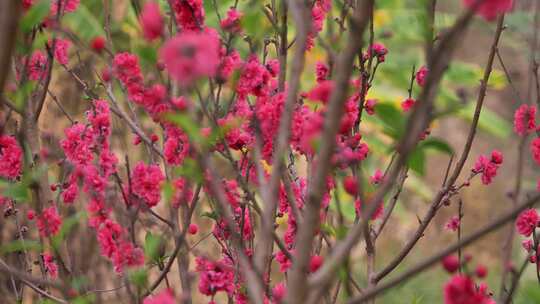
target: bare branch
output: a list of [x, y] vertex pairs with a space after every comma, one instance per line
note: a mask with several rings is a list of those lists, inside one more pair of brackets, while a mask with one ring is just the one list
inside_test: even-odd
[[363, 0], [355, 9], [354, 15], [351, 19], [350, 34], [349, 42], [338, 59], [335, 76], [335, 85], [329, 100], [321, 141], [326, 144], [321, 146], [317, 154], [317, 170], [308, 189], [307, 201], [305, 207], [303, 224], [299, 228], [296, 241], [297, 245], [296, 259], [293, 265], [289, 279], [288, 292], [287, 298], [289, 303], [296, 303], [306, 298], [307, 291], [306, 286], [306, 277], [315, 230], [318, 226], [321, 199], [326, 187], [326, 179], [331, 166], [330, 161], [334, 151], [334, 143], [343, 111], [343, 106], [346, 98], [354, 60], [363, 43], [362, 36], [368, 25], [370, 13], [374, 4], [373, 0]]
[[65, 285], [59, 282], [52, 281], [32, 276], [32, 275], [25, 272], [20, 271], [8, 265], [4, 260], [0, 258], [0, 268], [1, 270], [10, 274], [19, 279], [38, 285], [51, 287], [59, 290], [63, 290], [67, 287]]
[[501, 216], [458, 242], [450, 246], [438, 253], [428, 258], [396, 277], [383, 283], [372, 289], [366, 290], [364, 294], [351, 299], [347, 304], [359, 303], [363, 303], [367, 300], [372, 298], [390, 288], [394, 287], [426, 270], [432, 266], [440, 262], [441, 259], [451, 254], [460, 248], [464, 247], [481, 238], [491, 232], [496, 230], [505, 224], [513, 220], [524, 210], [533, 206], [540, 201], [540, 194], [539, 194], [527, 200], [514, 208], [509, 212]]
[[[434, 51], [428, 66], [429, 71], [425, 86], [418, 101], [415, 105], [404, 132], [408, 136], [404, 136], [398, 145], [397, 150], [399, 154], [391, 167], [385, 175], [384, 181], [369, 201], [360, 221], [351, 228], [344, 240], [337, 244], [333, 252], [318, 271], [309, 279], [309, 286], [317, 286], [328, 283], [337, 267], [342, 263], [352, 249], [358, 242], [364, 231], [367, 231], [368, 219], [372, 217], [378, 206], [378, 202], [382, 200], [395, 183], [395, 181], [401, 169], [406, 163], [409, 154], [419, 140], [421, 134], [425, 129], [429, 122], [432, 111], [434, 99], [438, 90], [438, 86], [442, 78], [444, 72], [447, 68], [459, 40], [473, 16], [473, 11], [469, 10], [457, 20], [454, 26], [441, 38], [439, 43]], [[445, 195], [440, 191], [437, 196], [440, 200]]]
[[485, 70], [478, 97], [475, 111], [473, 121], [471, 125], [468, 137], [464, 149], [453, 173], [448, 180], [445, 186], [440, 191], [432, 203], [429, 211], [427, 215], [422, 221], [422, 223], [412, 239], [409, 240], [406, 245], [394, 260], [386, 267], [375, 276], [375, 280], [379, 281], [399, 265], [412, 249], [417, 242], [422, 236], [425, 230], [436, 213], [442, 200], [444, 199], [448, 192], [454, 188], [454, 184], [459, 176], [468, 157], [475, 135], [480, 115], [487, 89], [487, 85], [491, 72], [495, 54], [499, 39], [503, 29], [504, 20], [504, 16], [500, 16], [495, 36], [490, 52], [490, 55]]
[[21, 12], [21, 2], [16, 0], [0, 1], [0, 45], [3, 45], [0, 49], [0, 94], [3, 93], [5, 82], [9, 74], [12, 51], [15, 45], [15, 41], [19, 19]]
[[[285, 167], [284, 158], [289, 148], [292, 119], [300, 85], [300, 79], [304, 66], [307, 39], [309, 31], [310, 17], [310, 10], [306, 3], [301, 0], [290, 1], [289, 5], [297, 25], [297, 39], [299, 43], [297, 45], [291, 67], [291, 78], [288, 83], [287, 96], [280, 122], [273, 159], [273, 169], [268, 189], [262, 192], [265, 202], [262, 219], [262, 227], [260, 243], [256, 250], [255, 261], [257, 270], [262, 274], [269, 260], [272, 249], [272, 234], [274, 230], [274, 225], [276, 213], [278, 191], [282, 173]], [[284, 54], [280, 54], [286, 58], [286, 49]]]

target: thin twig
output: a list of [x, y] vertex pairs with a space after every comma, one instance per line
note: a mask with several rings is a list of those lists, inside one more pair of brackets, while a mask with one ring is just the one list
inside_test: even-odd
[[511, 283], [510, 288], [503, 302], [501, 298], [501, 303], [508, 304], [512, 303], [512, 299], [514, 294], [517, 289], [519, 282], [526, 268], [530, 262], [529, 260], [529, 256], [526, 256], [520, 267], [519, 271], [517, 273], [513, 273], [513, 278]]
[[60, 303], [67, 304], [68, 302], [55, 296], [54, 296], [47, 292], [43, 290], [29, 281], [24, 279], [21, 279], [21, 281], [33, 290], [42, 296], [51, 300], [55, 302]]
[[364, 294], [354, 298], [347, 302], [349, 304], [358, 303], [362, 303], [369, 299], [370, 299], [390, 288], [394, 287], [419, 274], [441, 261], [441, 259], [456, 251], [458, 249], [464, 247], [481, 238], [491, 232], [496, 230], [507, 223], [514, 220], [522, 211], [533, 206], [540, 201], [540, 194], [539, 194], [527, 200], [514, 208], [509, 212], [499, 217], [483, 227], [468, 236], [464, 237], [461, 241], [454, 244], [448, 247], [436, 254], [427, 258], [423, 261], [412, 267], [410, 269], [370, 290], [365, 290]]
[[469, 154], [476, 132], [479, 119], [487, 89], [487, 84], [491, 74], [496, 49], [503, 29], [504, 21], [504, 16], [499, 17], [497, 28], [490, 52], [488, 62], [485, 69], [483, 78], [479, 92], [475, 111], [473, 121], [471, 124], [470, 129], [466, 143], [460, 158], [452, 174], [443, 189], [439, 193], [444, 195], [438, 195], [433, 202], [429, 214], [428, 212], [429, 217], [425, 219], [413, 239], [411, 239], [397, 257], [386, 267], [377, 274], [376, 279], [378, 281], [388, 274], [396, 267], [397, 267], [414, 246], [423, 234], [429, 223], [436, 213], [437, 207], [446, 194], [452, 189], [464, 166]]
[[308, 188], [307, 201], [305, 207], [303, 224], [299, 227], [296, 241], [297, 245], [296, 260], [292, 267], [289, 279], [287, 299], [289, 303], [298, 303], [305, 299], [308, 293], [306, 276], [315, 229], [318, 227], [321, 198], [326, 188], [326, 180], [330, 167], [330, 161], [334, 151], [333, 143], [338, 130], [345, 102], [354, 60], [357, 54], [361, 50], [363, 41], [361, 38], [368, 25], [370, 12], [374, 4], [373, 0], [364, 0], [359, 3], [351, 20], [350, 34], [351, 38], [337, 61], [335, 84], [328, 103], [324, 127], [321, 138], [321, 142], [328, 143], [321, 146], [317, 154], [317, 170]]
[[406, 163], [409, 153], [416, 144], [429, 121], [434, 99], [444, 72], [446, 70], [461, 36], [467, 27], [474, 13], [473, 10], [469, 10], [457, 20], [453, 27], [449, 29], [445, 35], [441, 37], [438, 47], [434, 50], [433, 55], [428, 64], [429, 71], [424, 88], [420, 96], [419, 102], [415, 104], [404, 133], [407, 134], [399, 143], [397, 149], [399, 154], [393, 165], [388, 171], [382, 184], [375, 193], [367, 204], [368, 208], [362, 215], [362, 219], [350, 229], [347, 235], [336, 247], [320, 269], [312, 275], [309, 281], [309, 286], [321, 286], [328, 283], [337, 268], [338, 268], [361, 238], [369, 219], [377, 209], [378, 204], [392, 187], [401, 169]]
[[[293, 115], [299, 89], [300, 89], [300, 79], [304, 66], [306, 47], [306, 43], [309, 31], [310, 10], [300, 1], [290, 1], [289, 5], [297, 25], [297, 37], [300, 43], [295, 52], [291, 68], [291, 78], [288, 83], [287, 96], [281, 116], [279, 128], [272, 162], [274, 167], [270, 178], [269, 187], [263, 193], [263, 198], [265, 202], [263, 211], [262, 222], [261, 239], [260, 244], [256, 247], [255, 258], [256, 269], [261, 273], [263, 272], [269, 262], [272, 249], [272, 240], [271, 236], [274, 230], [274, 225], [276, 213], [278, 191], [282, 173], [285, 168], [284, 158], [289, 148], [289, 142]], [[280, 55], [286, 58], [286, 50], [281, 50], [285, 53]]]

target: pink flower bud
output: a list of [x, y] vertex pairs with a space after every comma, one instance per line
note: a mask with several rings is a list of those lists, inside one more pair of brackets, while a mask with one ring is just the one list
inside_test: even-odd
[[323, 257], [318, 255], [315, 255], [311, 257], [310, 264], [310, 272], [316, 272], [324, 262], [324, 258]]
[[105, 47], [106, 41], [104, 37], [100, 36], [97, 36], [99, 37], [95, 37], [90, 43], [90, 47], [96, 52], [99, 53], [101, 53]]
[[35, 218], [35, 212], [32, 210], [28, 210], [27, 215], [27, 219], [31, 221], [32, 220]]
[[353, 196], [356, 196], [358, 192], [358, 190], [357, 181], [355, 177], [351, 176], [348, 176], [344, 178], [343, 183], [344, 188], [347, 193]]
[[188, 228], [188, 230], [189, 234], [193, 235], [197, 234], [198, 230], [198, 225], [193, 223], [191, 223]]
[[476, 275], [480, 278], [485, 278], [487, 275], [487, 268], [483, 265], [479, 264], [476, 269], [475, 271]]
[[161, 14], [159, 4], [155, 2], [147, 2], [144, 6], [139, 19], [141, 26], [143, 30], [143, 35], [146, 40], [151, 41], [161, 36], [163, 29], [163, 23], [164, 25], [163, 17]]
[[449, 255], [442, 259], [442, 263], [443, 267], [446, 271], [450, 273], [454, 273], [458, 269], [460, 264], [458, 258], [454, 255]]

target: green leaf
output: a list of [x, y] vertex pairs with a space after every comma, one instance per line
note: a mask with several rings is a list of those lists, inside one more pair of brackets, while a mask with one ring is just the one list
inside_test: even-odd
[[261, 47], [261, 43], [264, 39], [270, 33], [275, 32], [270, 22], [266, 16], [263, 10], [268, 9], [263, 6], [263, 1], [252, 1], [240, 10], [245, 13], [240, 21], [242, 26], [245, 31], [247, 37], [249, 37], [256, 51]]
[[476, 86], [480, 83], [480, 79], [482, 78], [483, 71], [481, 67], [477, 65], [460, 62], [453, 62], [450, 66], [445, 76], [445, 80], [449, 81], [452, 83], [458, 84], [461, 86]]
[[209, 218], [217, 221], [219, 218], [218, 214], [214, 211], [210, 212], [205, 212], [200, 215], [202, 217], [207, 217]]
[[14, 95], [14, 100], [15, 106], [19, 109], [23, 109], [27, 101], [30, 97], [33, 91], [36, 84], [32, 81], [28, 81], [20, 86]]
[[396, 139], [400, 138], [404, 129], [405, 123], [405, 119], [401, 112], [397, 108], [394, 104], [388, 103], [377, 103], [375, 106], [375, 112], [377, 117], [381, 119], [385, 127], [385, 132], [393, 138]]
[[408, 166], [415, 172], [422, 176], [424, 175], [425, 167], [425, 153], [424, 149], [421, 148], [423, 147], [416, 147], [409, 156], [408, 161]]
[[[481, 80], [483, 76], [484, 71], [482, 67], [476, 64], [465, 63], [461, 62], [455, 62], [450, 65], [448, 72], [445, 75], [445, 79], [459, 86], [464, 86], [475, 87], [479, 85]], [[493, 70], [490, 76], [488, 83], [489, 86], [495, 89], [501, 89], [505, 87], [507, 83], [506, 78], [503, 72], [499, 70]]]
[[50, 0], [42, 0], [32, 6], [28, 12], [26, 12], [21, 20], [20, 25], [21, 31], [25, 33], [30, 32], [34, 27], [42, 22], [45, 17], [49, 14], [50, 6]]
[[520, 293], [522, 296], [520, 297], [522, 301], [517, 301], [515, 302], [519, 304], [524, 303], [540, 303], [540, 288], [538, 288], [538, 283], [534, 280], [535, 281], [531, 280], [528, 281], [523, 283], [523, 286]]
[[321, 226], [321, 230], [326, 234], [333, 237], [337, 234], [336, 233], [335, 228], [330, 225], [326, 223], [322, 223]]
[[507, 79], [503, 71], [497, 70], [493, 70], [488, 81], [488, 86], [495, 89], [499, 90], [504, 88], [507, 84]]
[[26, 240], [15, 240], [11, 242], [1, 246], [0, 249], [0, 254], [3, 255], [9, 253], [24, 251], [41, 251], [42, 247], [42, 246], [38, 241]]
[[338, 240], [342, 240], [343, 239], [347, 236], [348, 232], [348, 230], [347, 226], [343, 225], [344, 226], [339, 226], [335, 228], [335, 233]]
[[211, 132], [208, 137], [207, 137], [203, 139], [203, 143], [204, 147], [209, 148], [213, 147], [214, 146], [218, 143], [224, 138], [228, 131], [234, 127], [238, 127], [242, 124], [242, 120], [238, 119], [240, 120], [233, 120], [232, 125], [227, 124], [223, 126], [219, 126], [215, 128], [212, 128]]
[[[423, 39], [426, 41], [433, 39], [433, 37], [429, 37], [435, 33], [431, 33], [430, 26], [430, 22], [428, 17], [427, 10], [420, 10], [422, 11], [418, 13], [418, 18], [417, 18], [420, 24], [420, 30], [422, 34]], [[429, 3], [428, 4], [428, 0], [421, 0], [417, 1], [421, 6], [422, 7], [428, 7]]]
[[6, 183], [5, 187], [5, 189], [3, 185], [2, 188], [4, 188], [4, 191], [2, 192], [2, 196], [8, 197], [18, 202], [25, 202], [29, 201], [31, 196], [30, 193], [29, 188], [27, 184], [22, 182], [20, 183], [12, 184]]
[[[216, 10], [219, 12], [222, 18], [225, 18], [226, 11], [234, 4], [232, 0], [220, 0], [216, 1], [203, 1], [204, 10], [206, 13], [205, 20], [205, 24], [211, 27], [216, 27], [219, 25], [219, 21], [217, 17]], [[217, 8], [214, 6], [217, 5]]]
[[413, 298], [411, 302], [411, 304], [421, 304], [423, 299], [423, 296], [421, 295], [414, 294]]
[[75, 276], [71, 281], [71, 287], [78, 291], [80, 291], [82, 290], [90, 283], [88, 278], [84, 276]]
[[157, 49], [155, 46], [149, 45], [141, 45], [135, 48], [136, 55], [137, 54], [141, 59], [141, 64], [144, 66], [151, 67], [156, 65], [157, 61]]
[[151, 232], [147, 232], [145, 239], [144, 248], [145, 256], [148, 262], [155, 262], [159, 261], [160, 255], [159, 248], [163, 241], [161, 237], [153, 235]]
[[377, 10], [384, 9], [399, 9], [403, 7], [403, 0], [381, 0], [376, 2], [376, 8]]
[[180, 167], [175, 167], [174, 169], [175, 173], [186, 178], [191, 181], [198, 183], [202, 182], [203, 180], [203, 172], [200, 167], [194, 159], [190, 158], [186, 158]]
[[137, 269], [129, 273], [129, 281], [130, 281], [138, 287], [143, 288], [147, 285], [148, 281], [148, 275], [146, 270], [144, 269]]
[[[4, 180], [0, 179], [0, 190], [3, 196], [8, 197], [20, 203], [30, 201], [31, 196], [30, 185], [38, 181], [41, 176], [47, 172], [47, 166], [43, 165], [35, 168], [29, 171], [28, 170], [24, 171], [22, 176], [19, 182], [15, 183], [11, 183]], [[27, 160], [31, 158], [30, 154], [26, 154], [25, 157]], [[25, 152], [29, 152], [30, 149], [25, 149]]]
[[74, 12], [65, 15], [62, 19], [63, 22], [82, 39], [88, 41], [98, 36], [105, 36], [105, 32], [96, 16], [82, 3], [81, 3], [78, 9]]
[[184, 113], [177, 113], [173, 114], [169, 114], [165, 117], [171, 122], [175, 124], [183, 130], [188, 136], [192, 141], [199, 141], [200, 137], [200, 132], [198, 124], [194, 122], [192, 118], [188, 114]]
[[422, 148], [423, 149], [433, 149], [439, 152], [445, 153], [446, 154], [451, 155], [455, 154], [453, 149], [448, 143], [441, 139], [435, 137], [431, 137], [429, 138], [424, 140], [419, 144]]
[[164, 197], [166, 202], [170, 202], [172, 199], [174, 195], [174, 187], [172, 183], [171, 182], [168, 182], [164, 183], [162, 188], [163, 196]]
[[[340, 281], [345, 282], [349, 279], [351, 271], [350, 273], [350, 269], [346, 266], [346, 263], [342, 263], [339, 268], [338, 271], [338, 276], [340, 280]], [[343, 288], [343, 293], [342, 297], [345, 299], [347, 299], [351, 297], [347, 288]]]
[[[340, 197], [341, 201], [341, 210], [343, 215], [347, 220], [354, 221], [356, 217], [356, 212], [353, 200], [347, 199], [347, 197], [351, 197], [345, 192], [342, 186], [338, 186], [334, 191], [338, 191], [338, 196]], [[334, 196], [332, 196], [332, 201], [331, 199], [330, 207], [333, 211], [337, 212], [337, 207], [336, 202]]]
[[378, 154], [386, 154], [388, 151], [388, 143], [383, 141], [377, 136], [374, 136], [371, 132], [366, 134], [366, 135], [362, 137], [362, 140], [368, 144], [370, 150], [370, 154], [372, 152]]
[[444, 86], [440, 88], [439, 92], [435, 101], [437, 108], [442, 109], [437, 113], [435, 114], [435, 118], [438, 118], [454, 114], [462, 108], [464, 104], [462, 97], [458, 96], [456, 91]]
[[409, 172], [408, 177], [404, 186], [407, 190], [421, 197], [422, 199], [427, 200], [431, 200], [434, 194], [432, 190], [429, 185], [427, 185], [426, 181], [418, 176], [415, 172]]
[[73, 228], [76, 225], [80, 222], [80, 220], [85, 218], [87, 214], [83, 211], [81, 211], [77, 213], [64, 220], [60, 229], [58, 233], [51, 240], [54, 247], [57, 248], [59, 247], [61, 243]]
[[[510, 123], [500, 116], [486, 107], [483, 107], [479, 121], [478, 128], [492, 135], [502, 139], [507, 138], [511, 134], [512, 126]], [[469, 103], [458, 112], [458, 116], [463, 118], [469, 121], [472, 121], [474, 115], [475, 107], [475, 103]]]
[[428, 139], [421, 141], [418, 145], [412, 152], [409, 157], [408, 162], [409, 167], [415, 172], [420, 175], [423, 176], [425, 172], [426, 151], [429, 149], [432, 149], [452, 156], [454, 152], [452, 148], [449, 144], [442, 140], [437, 138], [428, 138]]
[[94, 294], [90, 294], [88, 295], [80, 296], [74, 299], [73, 299], [71, 303], [76, 304], [91, 304], [96, 302], [95, 296]]
[[[389, 14], [393, 17], [390, 25], [394, 35], [395, 35], [405, 42], [405, 41], [417, 43], [422, 42], [424, 38], [424, 32], [422, 19], [420, 15], [426, 10], [403, 8], [395, 9], [389, 10]], [[407, 24], [407, 26], [403, 26], [403, 24]]]

